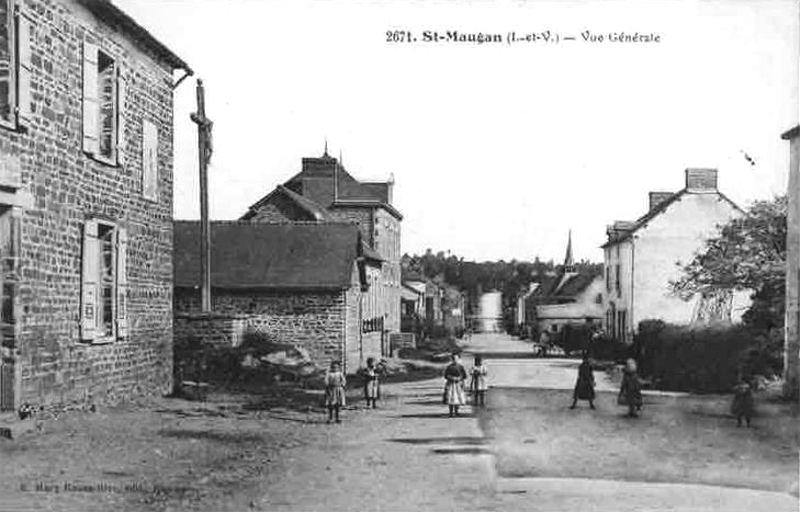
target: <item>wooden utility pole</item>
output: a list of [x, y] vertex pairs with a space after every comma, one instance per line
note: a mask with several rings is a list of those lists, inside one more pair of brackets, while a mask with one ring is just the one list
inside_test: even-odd
[[211, 310], [211, 285], [210, 258], [211, 252], [210, 225], [208, 209], [208, 180], [207, 171], [212, 151], [211, 138], [211, 130], [213, 123], [205, 116], [204, 91], [202, 80], [198, 79], [196, 88], [197, 102], [197, 112], [190, 115], [191, 120], [198, 125], [198, 140], [200, 183], [200, 200], [201, 234], [200, 246], [201, 254], [201, 305], [203, 313]]

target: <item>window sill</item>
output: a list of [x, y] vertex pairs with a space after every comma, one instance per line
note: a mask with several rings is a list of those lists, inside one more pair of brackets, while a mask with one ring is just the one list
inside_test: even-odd
[[99, 346], [112, 344], [116, 339], [112, 337], [105, 337], [101, 338], [97, 338], [93, 340], [81, 340], [81, 344], [87, 346]]
[[10, 121], [8, 122], [0, 120], [0, 128], [4, 129], [8, 131], [17, 133], [24, 134], [28, 132], [28, 128], [27, 127], [16, 122]]
[[118, 161], [99, 155], [91, 153], [85, 153], [90, 159], [109, 167], [121, 167], [121, 165]]

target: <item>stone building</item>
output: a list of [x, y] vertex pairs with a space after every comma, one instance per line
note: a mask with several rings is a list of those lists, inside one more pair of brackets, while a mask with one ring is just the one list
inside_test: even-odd
[[385, 353], [388, 353], [388, 345], [391, 334], [400, 332], [401, 312], [401, 274], [400, 267], [402, 214], [392, 205], [394, 181], [392, 177], [387, 182], [363, 182], [354, 178], [338, 160], [328, 155], [327, 150], [320, 158], [302, 158], [300, 172], [252, 205], [240, 220], [261, 223], [309, 221], [324, 222], [339, 221], [352, 222], [358, 225], [364, 242], [379, 255], [383, 262], [377, 275], [369, 276], [371, 289], [377, 296], [371, 316], [379, 318]]
[[211, 224], [211, 261], [212, 313], [200, 313], [200, 264], [199, 257], [200, 223], [195, 221], [176, 221], [175, 226], [175, 340], [197, 339], [220, 345], [237, 346], [248, 332], [259, 332], [277, 343], [287, 343], [305, 349], [315, 363], [324, 367], [332, 360], [340, 361], [351, 374], [368, 358], [382, 356], [381, 319], [377, 314], [377, 295], [370, 285], [381, 271], [382, 258], [364, 243], [359, 227], [351, 223], [333, 222], [259, 223], [218, 221]]
[[191, 72], [188, 65], [108, 0], [0, 0], [0, 264], [2, 363], [0, 367], [0, 401], [3, 409], [14, 409], [24, 402], [40, 405], [112, 401], [136, 393], [169, 392], [172, 378], [172, 312], [173, 106], [174, 71]]
[[739, 321], [749, 303], [749, 292], [738, 292], [725, 297], [695, 297], [687, 301], [670, 293], [669, 283], [679, 278], [682, 272], [678, 263], [687, 264], [710, 236], [716, 235], [719, 226], [742, 214], [742, 210], [717, 189], [717, 169], [690, 168], [685, 170], [685, 187], [678, 192], [649, 192], [649, 211], [634, 222], [618, 221], [607, 228], [608, 241], [603, 245], [605, 262], [604, 329], [611, 335], [624, 342], [631, 342], [640, 321], [648, 319], [659, 319], [669, 323], [686, 324], [715, 320], [724, 321]]

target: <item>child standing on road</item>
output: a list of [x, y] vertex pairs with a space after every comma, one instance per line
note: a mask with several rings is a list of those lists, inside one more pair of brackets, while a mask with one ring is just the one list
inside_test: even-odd
[[345, 377], [341, 370], [340, 365], [337, 361], [331, 361], [330, 368], [325, 377], [325, 401], [328, 411], [328, 418], [327, 423], [331, 423], [335, 417], [335, 422], [340, 423], [339, 413], [341, 408], [345, 405], [346, 399], [345, 393], [346, 381]]
[[595, 409], [594, 403], [595, 393], [595, 381], [590, 360], [587, 351], [583, 356], [583, 360], [578, 369], [578, 376], [573, 395], [573, 402], [569, 409], [575, 409], [577, 404], [578, 400], [588, 400], [591, 409]]
[[627, 417], [638, 417], [637, 412], [641, 410], [642, 402], [641, 383], [638, 376], [636, 364], [633, 359], [628, 359], [625, 367], [623, 371], [623, 377], [618, 397], [618, 405], [628, 405], [628, 412]]
[[376, 402], [379, 397], [379, 369], [375, 364], [375, 359], [371, 357], [367, 359], [367, 365], [363, 372], [365, 380], [364, 389], [365, 399], [368, 407], [377, 408]]
[[444, 403], [449, 406], [449, 417], [458, 416], [458, 407], [465, 404], [464, 382], [467, 376], [466, 371], [461, 364], [457, 353], [454, 352], [451, 356], [451, 363], [445, 368], [444, 377], [446, 382], [444, 390], [443, 399]]
[[482, 362], [482, 357], [477, 354], [474, 358], [474, 364], [471, 373], [471, 388], [473, 395], [473, 404], [476, 405], [485, 406], [485, 395], [488, 388], [487, 379], [488, 369]]
[[737, 420], [737, 427], [741, 427], [743, 418], [745, 419], [747, 428], [750, 427], [754, 409], [753, 393], [751, 384], [746, 379], [740, 378], [738, 383], [734, 388], [734, 398], [731, 407], [731, 411]]

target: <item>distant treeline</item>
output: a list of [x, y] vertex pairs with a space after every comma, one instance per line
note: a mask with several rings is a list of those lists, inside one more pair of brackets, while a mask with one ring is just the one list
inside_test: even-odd
[[[513, 310], [518, 292], [528, 288], [531, 282], [540, 282], [548, 275], [555, 275], [560, 269], [562, 265], [556, 265], [553, 260], [541, 261], [538, 257], [531, 261], [505, 260], [480, 262], [470, 261], [449, 252], [440, 251], [435, 253], [429, 249], [422, 255], [404, 255], [401, 261], [404, 276], [415, 275], [428, 278], [436, 282], [449, 284], [466, 292], [468, 299], [468, 314], [475, 313], [480, 295], [485, 292], [495, 290], [502, 292], [504, 311]], [[603, 264], [583, 260], [575, 264], [576, 270], [587, 271], [600, 275], [603, 271]]]

